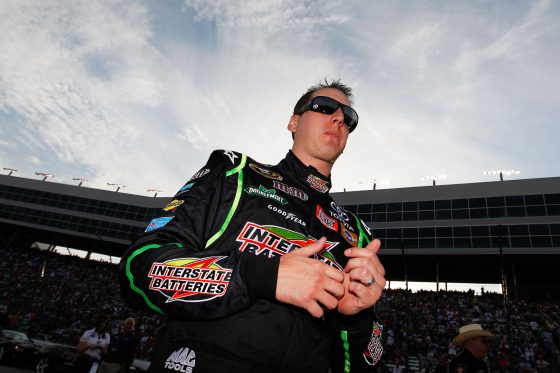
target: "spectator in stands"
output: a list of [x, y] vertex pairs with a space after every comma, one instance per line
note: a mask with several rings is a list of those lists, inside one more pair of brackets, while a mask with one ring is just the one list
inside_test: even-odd
[[77, 346], [77, 351], [80, 355], [77, 361], [75, 369], [76, 372], [85, 373], [93, 373], [97, 372], [100, 362], [107, 353], [108, 348], [110, 341], [109, 329], [111, 320], [110, 316], [106, 314], [103, 314], [98, 317], [95, 328], [86, 330], [82, 335]]
[[453, 343], [464, 348], [463, 352], [450, 361], [449, 370], [450, 373], [484, 373], [488, 372], [488, 367], [484, 360], [488, 352], [488, 345], [495, 337], [492, 333], [483, 330], [480, 324], [470, 324], [459, 328], [459, 334], [453, 339]]
[[100, 373], [119, 373], [128, 372], [133, 362], [138, 340], [134, 332], [135, 328], [135, 319], [130, 317], [123, 321], [122, 330], [111, 337], [111, 341], [109, 345], [108, 353], [101, 364]]

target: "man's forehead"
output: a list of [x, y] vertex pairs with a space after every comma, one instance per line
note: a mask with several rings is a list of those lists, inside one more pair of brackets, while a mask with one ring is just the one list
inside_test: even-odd
[[341, 91], [335, 88], [322, 88], [316, 91], [315, 91], [311, 98], [313, 98], [319, 96], [326, 96], [334, 99], [344, 104], [349, 105], [349, 101], [347, 96]]

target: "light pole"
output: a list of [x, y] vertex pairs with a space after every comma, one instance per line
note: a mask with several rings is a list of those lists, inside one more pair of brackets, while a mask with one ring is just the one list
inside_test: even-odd
[[117, 187], [116, 192], [120, 192], [118, 191], [122, 188], [126, 188], [127, 186], [114, 183], [107, 183], [107, 185], [112, 186], [113, 186]]
[[11, 176], [13, 172], [17, 172], [19, 170], [7, 167], [3, 167], [3, 170], [9, 171], [8, 175], [6, 176]]
[[73, 178], [71, 179], [75, 181], [79, 181], [78, 187], [79, 186], [83, 186], [81, 185], [85, 182], [87, 182], [87, 180], [82, 178], [79, 178], [75, 177], [77, 178]]
[[436, 186], [436, 181], [439, 180], [444, 180], [446, 179], [446, 175], [444, 174], [437, 174], [439, 175], [434, 175], [424, 176], [422, 179], [422, 180], [427, 181], [432, 180], [432, 185], [435, 186]]
[[489, 176], [487, 175], [498, 175], [499, 173], [500, 181], [504, 181], [503, 179], [503, 175], [508, 175], [506, 176], [513, 175], [519, 175], [520, 173], [520, 171], [518, 170], [513, 169], [509, 170], [491, 170], [485, 171], [484, 170], [483, 175]]
[[154, 196], [153, 196], [154, 198], [158, 196], [156, 195], [160, 192], [161, 192], [163, 191], [153, 188], [146, 190], [149, 192], [155, 192]]
[[389, 184], [389, 180], [382, 180], [375, 179], [371, 180], [361, 181], [358, 183], [361, 185], [373, 185], [373, 186], [372, 190], [376, 190], [377, 184], [384, 185], [385, 185]]
[[42, 182], [43, 181], [47, 181], [45, 180], [49, 177], [54, 177], [54, 175], [49, 173], [37, 172], [34, 173], [39, 176], [43, 176]]

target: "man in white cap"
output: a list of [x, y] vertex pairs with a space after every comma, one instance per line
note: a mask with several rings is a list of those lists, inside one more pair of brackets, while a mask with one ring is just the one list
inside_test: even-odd
[[464, 350], [450, 362], [449, 369], [449, 373], [488, 373], [488, 367], [484, 360], [488, 352], [488, 344], [496, 338], [492, 333], [483, 330], [480, 324], [470, 324], [459, 328], [459, 334], [453, 339], [453, 343], [458, 346], [463, 346]]

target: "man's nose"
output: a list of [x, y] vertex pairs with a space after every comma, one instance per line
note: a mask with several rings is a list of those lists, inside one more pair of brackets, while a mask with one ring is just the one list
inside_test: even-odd
[[341, 127], [344, 123], [344, 115], [342, 111], [342, 108], [339, 107], [332, 115], [331, 113], [331, 121], [336, 123], [338, 127]]

